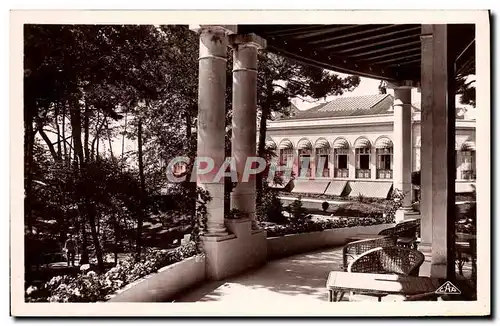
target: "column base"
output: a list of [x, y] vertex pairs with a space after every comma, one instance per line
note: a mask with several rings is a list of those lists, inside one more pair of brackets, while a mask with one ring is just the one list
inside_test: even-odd
[[413, 210], [412, 207], [404, 207], [397, 210], [395, 216], [395, 222], [398, 223], [404, 221], [404, 220], [413, 219], [419, 218], [420, 214], [420, 213]]
[[425, 258], [424, 263], [420, 266], [419, 276], [424, 276], [429, 277], [431, 276], [432, 256], [432, 247], [431, 243], [427, 243], [421, 242], [418, 246], [418, 250], [424, 254]]
[[267, 259], [267, 235], [264, 230], [259, 232], [250, 232], [249, 236], [241, 237], [236, 237], [232, 235], [225, 239], [221, 239], [206, 237], [202, 238], [206, 259], [206, 268], [207, 278], [213, 280], [221, 280], [230, 276], [236, 275], [249, 269], [259, 267], [266, 263]]

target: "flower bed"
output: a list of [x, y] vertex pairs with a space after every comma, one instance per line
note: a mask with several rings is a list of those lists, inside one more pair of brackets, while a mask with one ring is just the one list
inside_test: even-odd
[[387, 219], [381, 218], [369, 218], [365, 217], [359, 218], [353, 218], [341, 217], [343, 218], [327, 219], [320, 221], [306, 221], [301, 224], [288, 224], [282, 225], [271, 223], [261, 222], [261, 226], [266, 230], [268, 238], [282, 236], [292, 234], [296, 234], [314, 232], [332, 229], [351, 227], [377, 225], [377, 224], [390, 223]]
[[[300, 193], [295, 193], [283, 191], [279, 191], [277, 195], [284, 197], [301, 197], [304, 199], [308, 198], [311, 199], [329, 200], [336, 201], [354, 202], [357, 201], [357, 198], [349, 198], [345, 196], [339, 196], [323, 194]], [[363, 201], [371, 203], [381, 203], [383, 204], [391, 200], [389, 199], [363, 197]]]
[[118, 290], [135, 281], [152, 273], [156, 272], [161, 268], [172, 264], [193, 256], [198, 252], [195, 243], [191, 242], [168, 251], [148, 249], [139, 263], [130, 258], [119, 261], [117, 265], [106, 272], [102, 274], [98, 274], [92, 270], [88, 271], [89, 266], [82, 265], [82, 272], [75, 277], [67, 275], [54, 277], [48, 282], [39, 288], [33, 287], [29, 287], [26, 292], [26, 302], [90, 302], [105, 301]]

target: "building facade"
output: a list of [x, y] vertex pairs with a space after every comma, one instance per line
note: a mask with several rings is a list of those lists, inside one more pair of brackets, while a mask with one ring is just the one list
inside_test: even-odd
[[[355, 196], [360, 194], [369, 197], [387, 197], [392, 187], [395, 167], [394, 152], [394, 97], [389, 94], [372, 95], [351, 97], [340, 97], [330, 102], [305, 110], [292, 109], [291, 116], [277, 119], [268, 123], [266, 147], [275, 149], [279, 166], [287, 165], [292, 168], [294, 179], [293, 192], [305, 192]], [[456, 123], [456, 193], [471, 192], [475, 181], [475, 120], [464, 117], [464, 109], [457, 110]], [[420, 152], [421, 136], [419, 103], [411, 103], [411, 171], [420, 171]]]

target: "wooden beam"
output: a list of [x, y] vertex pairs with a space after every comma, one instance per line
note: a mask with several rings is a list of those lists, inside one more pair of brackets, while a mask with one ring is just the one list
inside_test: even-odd
[[389, 67], [397, 67], [411, 64], [421, 62], [421, 59], [419, 58], [417, 59], [412, 60], [399, 63], [389, 65]]
[[[320, 40], [308, 42], [312, 44], [317, 44], [326, 43], [359, 35], [367, 34], [370, 33], [389, 29], [394, 28], [398, 26], [399, 25], [387, 25], [375, 28], [361, 30], [361, 31], [351, 33], [347, 33], [342, 35], [332, 37], [328, 37], [320, 39]], [[362, 25], [357, 25], [360, 26], [364, 26]]]
[[415, 31], [420, 31], [420, 26], [418, 27], [414, 27], [402, 29], [395, 31], [387, 33], [383, 33], [378, 35], [363, 38], [355, 39], [354, 40], [342, 43], [334, 44], [326, 46], [323, 46], [322, 49], [331, 49], [345, 46], [363, 42], [368, 41], [372, 41], [376, 39], [379, 39], [398, 34]]
[[[278, 27], [266, 32], [262, 33], [266, 35], [277, 36], [275, 35], [285, 36], [304, 33], [305, 32], [309, 31], [324, 30], [326, 26], [330, 26], [328, 25], [295, 25], [301, 27], [283, 28]], [[264, 26], [256, 25], [256, 28], [265, 30], [269, 27], [265, 25]]]
[[383, 58], [391, 57], [396, 55], [401, 54], [416, 52], [420, 52], [420, 47], [416, 47], [408, 49], [392, 52], [387, 53], [365, 59], [360, 59], [360, 61], [363, 61], [376, 62], [376, 60]]
[[378, 65], [379, 65], [388, 63], [404, 59], [407, 59], [419, 57], [421, 56], [420, 50], [419, 53], [407, 56], [390, 59], [382, 61], [372, 63]]
[[308, 64], [326, 69], [335, 71], [340, 73], [353, 74], [371, 78], [390, 80], [397, 80], [398, 78], [397, 72], [393, 69], [372, 64], [368, 64], [355, 61], [348, 58], [343, 58], [313, 49], [306, 43], [303, 44], [299, 42], [290, 42], [286, 40], [276, 38], [273, 40], [268, 40], [268, 49], [273, 52], [277, 53], [289, 58]]
[[[379, 48], [377, 49], [365, 52], [360, 52], [362, 53], [350, 55], [351, 58], [355, 58], [367, 56], [367, 55], [390, 51], [397, 49], [402, 48], [409, 46], [418, 45], [420, 49], [421, 40], [420, 42], [420, 40], [412, 42], [399, 44], [391, 46]], [[347, 51], [339, 51], [336, 53], [342, 53]]]
[[[303, 35], [298, 35], [293, 38], [297, 39], [301, 39], [319, 36], [330, 33], [335, 33], [355, 28], [361, 26], [359, 25], [345, 25], [347, 26], [342, 26], [332, 27], [328, 28], [324, 27], [321, 30], [313, 32], [305, 32], [301, 34]], [[312, 43], [314, 42], [309, 42]]]
[[354, 52], [360, 52], [360, 50], [368, 48], [372, 48], [374, 47], [378, 49], [384, 49], [379, 47], [381, 46], [381, 45], [394, 43], [413, 38], [418, 40], [419, 35], [409, 35], [409, 36], [390, 38], [390, 39], [378, 42], [374, 42], [369, 44], [362, 45], [360, 46], [350, 47], [344, 50], [338, 51], [336, 51], [336, 53], [341, 54], [346, 54]]

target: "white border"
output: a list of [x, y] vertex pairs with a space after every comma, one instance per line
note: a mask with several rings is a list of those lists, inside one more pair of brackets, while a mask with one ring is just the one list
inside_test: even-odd
[[[490, 113], [490, 70], [489, 17], [486, 11], [382, 11], [318, 11], [314, 10], [304, 11], [46, 11], [12, 11], [10, 17], [10, 70], [11, 186], [11, 206], [12, 314], [18, 316], [225, 316], [374, 316], [460, 315], [485, 314], [490, 313], [490, 235], [490, 189], [489, 185], [490, 175], [489, 157], [490, 131], [489, 125]], [[22, 197], [23, 193], [23, 168], [22, 77], [22, 26], [24, 22], [38, 23], [165, 24], [190, 24], [299, 23], [303, 24], [312, 23], [407, 23], [476, 23], [477, 33], [476, 52], [478, 57], [477, 66], [477, 107], [482, 109], [478, 112], [476, 133], [478, 162], [477, 174], [478, 204], [478, 298], [478, 302], [414, 302], [402, 304], [394, 303], [362, 303], [362, 311], [359, 303], [343, 303], [341, 308], [330, 303], [284, 307], [263, 299], [258, 303], [233, 302], [230, 306], [225, 303], [197, 303], [193, 304], [147, 303], [112, 304], [108, 303], [69, 304], [47, 303], [25, 303], [23, 295], [23, 219]]]

